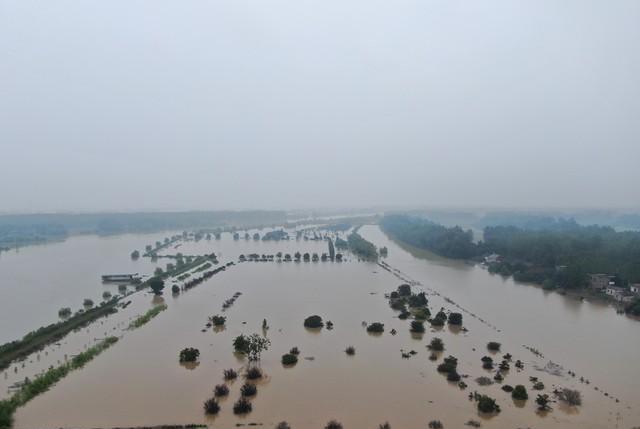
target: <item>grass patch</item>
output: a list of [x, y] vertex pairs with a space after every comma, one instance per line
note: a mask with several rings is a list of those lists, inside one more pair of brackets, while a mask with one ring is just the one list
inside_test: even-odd
[[149, 310], [144, 314], [140, 316], [131, 322], [128, 329], [135, 329], [141, 327], [147, 323], [161, 312], [167, 309], [167, 305], [166, 304], [156, 306]]

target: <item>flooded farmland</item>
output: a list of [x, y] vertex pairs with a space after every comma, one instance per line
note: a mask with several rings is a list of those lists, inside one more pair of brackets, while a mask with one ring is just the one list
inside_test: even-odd
[[[479, 267], [445, 260], [398, 246], [373, 225], [361, 228], [361, 236], [390, 251], [382, 266], [348, 255], [345, 262], [237, 262], [240, 254], [259, 253], [327, 252], [326, 241], [273, 241], [235, 240], [227, 233], [219, 240], [187, 241], [175, 250], [188, 255], [215, 252], [221, 263], [237, 263], [194, 288], [174, 296], [166, 289], [161, 300], [143, 291], [130, 295], [131, 306], [66, 337], [61, 345], [53, 345], [22, 366], [9, 367], [1, 380], [4, 387], [78, 352], [106, 334], [121, 336], [121, 340], [85, 368], [70, 375], [17, 411], [14, 428], [75, 427], [79, 428], [201, 423], [220, 428], [253, 423], [271, 427], [285, 419], [295, 428], [317, 428], [334, 418], [349, 428], [374, 428], [387, 420], [394, 428], [425, 428], [430, 420], [439, 420], [447, 427], [462, 427], [471, 420], [496, 428], [532, 427], [629, 428], [640, 423], [640, 409], [634, 388], [638, 378], [638, 322], [619, 315], [606, 306], [573, 300], [491, 275]], [[163, 236], [125, 236], [108, 238], [82, 237], [33, 249], [61, 255], [56, 267], [67, 267], [68, 277], [57, 290], [58, 302], [34, 304], [54, 316], [63, 301], [101, 295], [96, 282], [103, 270], [151, 273], [155, 264], [148, 260], [130, 261], [129, 252]], [[222, 371], [228, 367], [241, 371], [247, 360], [233, 352], [232, 341], [238, 334], [263, 334], [272, 342], [259, 363], [266, 376], [259, 382], [252, 413], [240, 418], [231, 409], [243, 381], [229, 382], [230, 396], [220, 400], [221, 410], [216, 417], [205, 417], [202, 406], [216, 384], [223, 383]], [[425, 289], [432, 314], [443, 308], [462, 312], [464, 329], [428, 328], [424, 334], [409, 333], [410, 320], [400, 320], [384, 296], [408, 280], [416, 292]], [[494, 374], [481, 367], [488, 340], [502, 343], [502, 353], [509, 353], [524, 363], [524, 370], [509, 369], [503, 384], [527, 386], [529, 401], [515, 401], [496, 384], [480, 387], [474, 379]], [[582, 391], [583, 406], [571, 408], [553, 402], [551, 412], [538, 413], [530, 377], [536, 377], [545, 384], [544, 394], [565, 386]], [[96, 267], [96, 262], [81, 264], [81, 251], [64, 256], [65, 249], [82, 248], [75, 240], [110, 241], [115, 260]], [[475, 391], [494, 397], [503, 410], [496, 416], [481, 415], [467, 395]], [[447, 355], [458, 357], [458, 370], [467, 386], [464, 390], [435, 370]], [[140, 329], [126, 330], [131, 319], [162, 301], [169, 307]], [[315, 313], [334, 323], [334, 329], [309, 330], [303, 327], [303, 319]], [[188, 346], [201, 350], [198, 365], [188, 366], [178, 363], [178, 352]], [[444, 340], [445, 350], [434, 363], [426, 346], [434, 336]], [[294, 346], [301, 350], [298, 364], [284, 368], [279, 359]], [[80, 293], [84, 278], [75, 278], [77, 270], [91, 272], [96, 291]], [[224, 329], [205, 328], [209, 315], [223, 314], [228, 318]], [[368, 334], [363, 323], [383, 322], [384, 334]], [[551, 360], [565, 369], [555, 376], [540, 370]], [[231, 307], [221, 313], [223, 302], [238, 292], [242, 293]], [[16, 337], [27, 331], [19, 326], [3, 336]], [[349, 346], [356, 348], [353, 357], [343, 351]], [[265, 318], [270, 328], [261, 328]], [[34, 286], [30, 296], [39, 295]], [[536, 355], [523, 345], [539, 351]]]

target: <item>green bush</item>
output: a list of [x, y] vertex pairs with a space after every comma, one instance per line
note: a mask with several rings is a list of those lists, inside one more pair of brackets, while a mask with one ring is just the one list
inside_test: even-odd
[[227, 385], [223, 384], [217, 384], [214, 389], [214, 393], [216, 397], [223, 397], [228, 395], [229, 393], [229, 389]]
[[225, 380], [232, 380], [236, 379], [238, 375], [236, 371], [233, 369], [227, 369], [223, 371], [223, 375]]
[[397, 291], [400, 296], [410, 296], [411, 294], [411, 289], [410, 285], [406, 284], [401, 284], [403, 285], [398, 286]]
[[426, 308], [420, 308], [414, 312], [414, 315], [415, 319], [420, 320], [428, 320], [431, 315], [430, 311]]
[[525, 387], [522, 385], [516, 385], [513, 390], [512, 393], [512, 398], [516, 400], [527, 400], [528, 398], [528, 394]]
[[489, 351], [498, 352], [500, 351], [501, 345], [500, 343], [492, 341], [487, 344], [487, 348]]
[[379, 322], [373, 322], [367, 326], [367, 332], [374, 333], [380, 333], [384, 332], [384, 324]]
[[321, 317], [317, 315], [313, 315], [306, 318], [304, 322], [304, 326], [307, 328], [322, 328], [324, 325]]
[[437, 317], [430, 319], [430, 324], [433, 326], [439, 327], [444, 326], [445, 320], [447, 319], [442, 319]]
[[500, 408], [494, 399], [486, 395], [481, 395], [478, 399], [477, 405], [478, 411], [485, 413], [496, 413], [500, 412]]
[[425, 331], [424, 325], [422, 321], [418, 320], [414, 320], [411, 322], [411, 326], [410, 331], [414, 333], [424, 333]]
[[195, 362], [198, 358], [200, 353], [198, 349], [189, 347], [184, 349], [180, 351], [179, 356], [179, 360], [181, 363], [186, 362]]
[[460, 313], [450, 313], [448, 319], [448, 323], [452, 325], [462, 325], [462, 314]]
[[233, 408], [234, 414], [246, 414], [252, 411], [252, 405], [246, 398], [242, 397], [234, 404]]
[[249, 383], [245, 383], [241, 388], [240, 390], [243, 397], [251, 397], [256, 395], [257, 393], [257, 388], [255, 384]]
[[282, 357], [282, 364], [285, 365], [293, 365], [297, 363], [298, 361], [298, 359], [296, 355], [292, 354], [288, 353], [290, 354], [284, 354]]
[[204, 409], [206, 414], [213, 414], [213, 415], [217, 414], [220, 410], [220, 406], [216, 400], [215, 398], [210, 398], [204, 402]]
[[441, 338], [433, 337], [429, 345], [427, 346], [430, 350], [435, 351], [443, 351], [444, 349], [444, 344]]
[[245, 378], [249, 380], [254, 380], [259, 379], [263, 377], [263, 374], [261, 369], [257, 367], [252, 367], [247, 370], [247, 371], [245, 375]]
[[226, 318], [225, 316], [217, 315], [213, 315], [215, 316], [211, 316], [209, 319], [214, 326], [223, 326], [226, 322]]

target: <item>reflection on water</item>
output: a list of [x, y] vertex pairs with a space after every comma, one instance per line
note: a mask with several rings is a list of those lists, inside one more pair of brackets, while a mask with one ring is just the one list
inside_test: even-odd
[[[229, 428], [238, 423], [262, 423], [268, 428], [285, 419], [295, 428], [318, 428], [334, 417], [348, 428], [373, 428], [386, 421], [396, 428], [424, 428], [430, 420], [440, 419], [446, 427], [463, 427], [469, 419], [482, 420], [485, 427], [506, 428], [520, 427], [587, 428], [614, 427], [620, 417], [628, 428], [640, 418], [634, 384], [638, 377], [638, 324], [585, 301], [569, 312], [564, 297], [493, 276], [480, 268], [461, 263], [413, 255], [389, 240], [377, 227], [367, 226], [360, 231], [367, 238], [389, 249], [387, 263], [479, 316], [464, 315], [464, 333], [446, 327], [417, 336], [409, 331], [410, 320], [402, 321], [389, 307], [383, 295], [401, 283], [393, 274], [370, 263], [241, 263], [174, 299], [166, 299], [169, 308], [140, 329], [126, 332], [120, 342], [81, 371], [70, 374], [51, 390], [17, 411], [16, 428], [53, 427], [105, 427], [167, 424], [206, 423]], [[217, 418], [205, 417], [201, 406], [216, 384], [222, 383], [223, 368], [241, 369], [246, 363], [243, 357], [232, 352], [232, 339], [239, 334], [262, 333], [262, 319], [268, 320], [271, 346], [259, 363], [268, 376], [260, 382], [252, 413], [240, 419], [230, 410], [244, 381], [229, 382], [230, 398], [221, 401], [222, 410]], [[480, 388], [473, 379], [487, 372], [480, 367], [488, 341], [500, 341], [504, 351], [525, 362], [524, 371], [511, 370], [504, 383], [527, 385], [531, 399], [518, 405], [496, 384]], [[326, 242], [296, 241], [276, 243], [224, 239], [219, 242], [184, 243], [184, 253], [203, 253], [203, 249], [219, 249], [230, 261], [242, 253], [266, 253], [303, 251], [326, 252]], [[584, 406], [574, 415], [557, 406], [543, 419], [537, 415], [529, 376], [537, 376], [545, 383], [547, 392], [556, 387], [575, 386], [583, 392]], [[474, 389], [496, 398], [504, 411], [496, 417], [480, 416], [467, 396]], [[436, 371], [437, 364], [448, 354], [458, 357], [459, 371], [469, 388], [463, 391]], [[218, 313], [223, 301], [238, 291], [243, 295], [226, 313], [226, 328], [219, 332], [201, 330], [208, 316]], [[535, 370], [535, 365], [544, 366], [549, 358], [593, 380], [588, 386], [567, 375], [559, 377]], [[199, 365], [188, 371], [177, 363], [178, 351], [188, 346], [200, 349]], [[134, 298], [133, 312], [114, 315], [110, 323], [122, 323], [150, 306], [148, 294]], [[303, 319], [315, 313], [334, 323], [334, 329], [308, 330], [303, 327]], [[445, 350], [434, 363], [426, 346], [435, 335], [443, 339]], [[301, 349], [300, 359], [294, 367], [284, 367], [279, 359], [293, 347]], [[385, 333], [376, 336], [368, 334], [362, 321], [385, 323]], [[443, 297], [429, 293], [430, 309], [453, 308]], [[598, 384], [621, 399], [620, 405], [593, 389]], [[523, 343], [542, 350], [547, 358], [539, 358], [522, 347]], [[357, 350], [353, 357], [344, 352], [351, 344]], [[402, 358], [413, 349], [417, 354]], [[610, 348], [593, 344], [611, 344]]]

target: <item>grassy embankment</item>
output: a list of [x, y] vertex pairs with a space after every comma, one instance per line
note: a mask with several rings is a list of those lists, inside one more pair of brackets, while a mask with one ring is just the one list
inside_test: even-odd
[[7, 368], [14, 360], [25, 358], [30, 354], [39, 350], [45, 346], [59, 340], [64, 337], [70, 332], [86, 325], [101, 317], [111, 314], [117, 311], [116, 307], [118, 303], [118, 299], [114, 298], [104, 304], [81, 313], [77, 313], [66, 320], [42, 327], [25, 335], [22, 339], [3, 344], [0, 348], [0, 370]]

